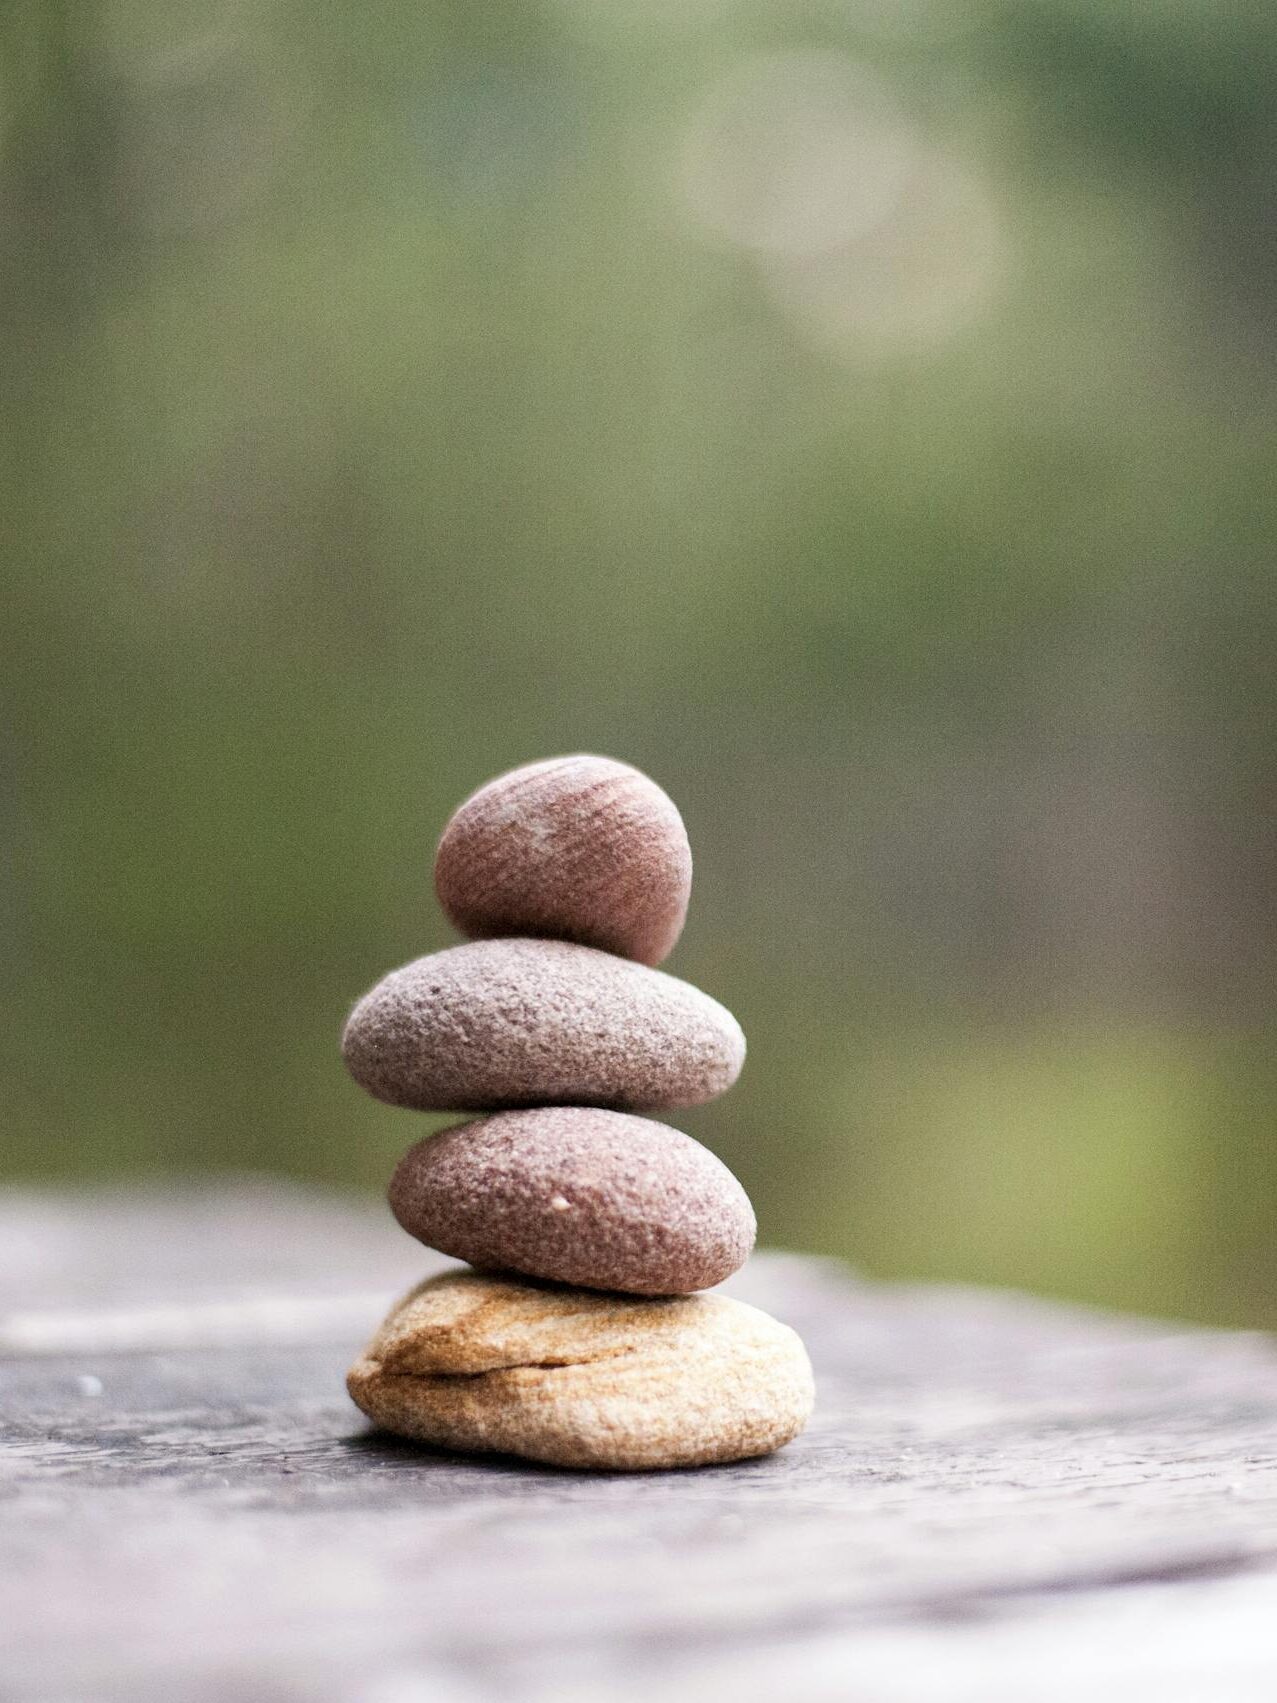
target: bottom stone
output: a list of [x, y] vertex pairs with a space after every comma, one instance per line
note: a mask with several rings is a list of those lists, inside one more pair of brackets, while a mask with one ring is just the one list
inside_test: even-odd
[[799, 1434], [811, 1413], [815, 1389], [803, 1344], [793, 1331], [751, 1306], [716, 1294], [640, 1299], [493, 1277], [464, 1270], [427, 1280], [397, 1304], [347, 1376], [350, 1396], [369, 1418], [388, 1431], [450, 1449], [514, 1454], [562, 1467], [610, 1470], [662, 1469], [730, 1461], [771, 1453]]

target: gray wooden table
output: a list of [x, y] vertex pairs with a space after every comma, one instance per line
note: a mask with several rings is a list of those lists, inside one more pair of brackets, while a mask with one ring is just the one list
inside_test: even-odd
[[430, 1453], [371, 1434], [342, 1391], [343, 1368], [391, 1298], [431, 1266], [380, 1209], [263, 1185], [144, 1197], [0, 1195], [0, 1698], [66, 1703], [121, 1699], [478, 1703], [482, 1700], [813, 1699], [842, 1703], [1033, 1703], [1084, 1697], [1136, 1703], [1270, 1703], [1277, 1694], [1277, 1353], [1267, 1337], [1188, 1330], [977, 1290], [863, 1285], [829, 1264], [763, 1254], [729, 1287], [796, 1325], [811, 1346], [821, 1399], [805, 1437], [769, 1461], [669, 1475], [593, 1477]]

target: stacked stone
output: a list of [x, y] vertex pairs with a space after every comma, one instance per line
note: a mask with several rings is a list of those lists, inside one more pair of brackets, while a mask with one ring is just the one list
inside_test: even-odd
[[434, 883], [445, 912], [469, 941], [394, 970], [355, 1006], [343, 1035], [343, 1055], [354, 1078], [377, 1099], [416, 1110], [487, 1113], [417, 1142], [398, 1164], [388, 1194], [394, 1215], [409, 1234], [474, 1268], [427, 1280], [396, 1306], [348, 1377], [352, 1399], [383, 1428], [443, 1447], [513, 1453], [563, 1466], [627, 1469], [691, 1465], [767, 1454], [804, 1426], [814, 1395], [807, 1355], [794, 1332], [741, 1301], [701, 1294], [742, 1265], [755, 1240], [755, 1214], [739, 1181], [707, 1148], [667, 1125], [636, 1114], [706, 1103], [732, 1086], [744, 1062], [745, 1040], [732, 1014], [699, 990], [657, 969], [680, 935], [690, 895], [692, 859], [680, 813], [663, 791], [633, 767], [579, 755], [529, 765], [488, 783], [454, 813], [438, 846]]

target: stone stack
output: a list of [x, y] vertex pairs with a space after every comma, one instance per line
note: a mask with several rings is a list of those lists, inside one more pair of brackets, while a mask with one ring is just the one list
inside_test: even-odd
[[355, 1006], [343, 1035], [343, 1054], [354, 1079], [381, 1101], [416, 1110], [488, 1113], [425, 1138], [403, 1155], [388, 1191], [393, 1214], [409, 1234], [474, 1268], [429, 1279], [398, 1304], [348, 1375], [352, 1399], [383, 1428], [451, 1449], [510, 1452], [561, 1466], [630, 1469], [693, 1465], [765, 1454], [788, 1442], [805, 1424], [814, 1395], [807, 1355], [794, 1332], [741, 1301], [698, 1293], [735, 1272], [754, 1245], [755, 1217], [742, 1185], [708, 1149], [667, 1125], [636, 1114], [702, 1104], [730, 1088], [744, 1063], [745, 1039], [730, 1012], [695, 988], [656, 969], [680, 935], [691, 889], [691, 856], [682, 820], [667, 794], [631, 766], [579, 755], [530, 765], [486, 784], [451, 817], [438, 848], [434, 880], [442, 906], [468, 942], [394, 970]]

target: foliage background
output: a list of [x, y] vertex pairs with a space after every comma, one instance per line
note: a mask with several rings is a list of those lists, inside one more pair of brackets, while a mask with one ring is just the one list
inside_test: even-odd
[[766, 1240], [845, 1255], [874, 1273], [986, 1280], [1224, 1320], [1277, 1323], [1273, 468], [1277, 418], [1277, 12], [1191, 0], [539, 0], [311, 6], [293, 0], [10, 0], [0, 8], [0, 391], [4, 530], [0, 1100], [9, 1179], [102, 1179], [254, 1168], [377, 1188], [416, 1124], [363, 1098], [342, 1073], [334, 1045], [346, 1005], [387, 967], [449, 940], [428, 884], [432, 843], [451, 806], [492, 772], [557, 750], [602, 749], [647, 767], [684, 807], [699, 865], [691, 920], [670, 967], [730, 1003], [750, 1034], [751, 1064], [730, 1097], [679, 1121], [722, 1153], [755, 1195]]

